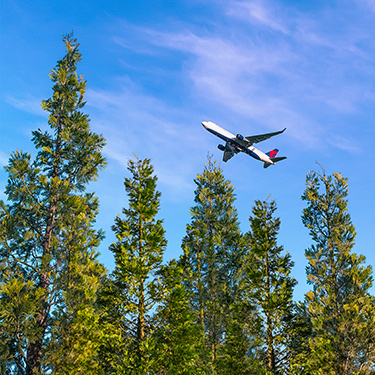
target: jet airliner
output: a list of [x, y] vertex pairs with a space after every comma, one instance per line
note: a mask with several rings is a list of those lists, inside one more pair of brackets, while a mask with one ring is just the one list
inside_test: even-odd
[[260, 161], [264, 162], [264, 169], [282, 160], [286, 159], [286, 157], [276, 157], [279, 150], [278, 149], [274, 149], [266, 153], [263, 152], [253, 146], [254, 143], [261, 142], [284, 132], [286, 128], [280, 131], [258, 135], [244, 137], [243, 135], [239, 134], [235, 135], [217, 125], [210, 121], [203, 121], [202, 124], [205, 129], [225, 141], [225, 146], [221, 144], [218, 145], [219, 150], [223, 151], [223, 161], [226, 162], [236, 154], [241, 151]]

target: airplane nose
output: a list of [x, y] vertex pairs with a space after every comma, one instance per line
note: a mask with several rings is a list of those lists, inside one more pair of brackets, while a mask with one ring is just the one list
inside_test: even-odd
[[203, 121], [202, 123], [203, 127], [207, 128], [208, 124], [208, 121]]

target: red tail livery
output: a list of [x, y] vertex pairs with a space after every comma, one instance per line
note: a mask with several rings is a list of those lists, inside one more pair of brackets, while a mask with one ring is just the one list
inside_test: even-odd
[[276, 148], [266, 153], [266, 155], [270, 157], [271, 159], [275, 158], [275, 157], [277, 154], [279, 150], [279, 149]]

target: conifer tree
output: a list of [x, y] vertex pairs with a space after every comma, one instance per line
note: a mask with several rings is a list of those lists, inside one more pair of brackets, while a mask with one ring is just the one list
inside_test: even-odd
[[140, 375], [148, 374], [154, 363], [153, 353], [154, 343], [152, 336], [152, 310], [158, 300], [158, 296], [155, 285], [155, 273], [159, 270], [166, 245], [165, 232], [162, 225], [162, 220], [156, 218], [160, 204], [160, 193], [156, 189], [157, 178], [149, 159], [129, 161], [128, 166], [132, 178], [125, 178], [125, 188], [129, 201], [129, 207], [123, 209], [124, 219], [119, 216], [116, 217], [113, 229], [116, 235], [117, 241], [110, 246], [115, 258], [115, 269], [113, 273], [114, 285], [114, 302], [118, 311], [118, 316], [122, 317], [120, 322], [122, 329], [123, 339], [127, 344], [125, 349], [128, 353], [123, 356], [123, 373]]
[[[76, 345], [70, 357], [95, 358], [96, 350], [91, 341], [91, 328], [79, 326], [81, 320], [93, 319], [92, 304], [98, 279], [105, 269], [96, 262], [96, 249], [103, 235], [93, 228], [98, 206], [97, 198], [92, 193], [85, 193], [85, 186], [97, 177], [98, 172], [106, 163], [100, 151], [104, 145], [103, 137], [90, 131], [88, 116], [83, 112], [86, 81], [76, 73], [77, 64], [81, 59], [79, 45], [71, 34], [62, 38], [67, 52], [51, 72], [50, 77], [53, 83], [53, 94], [51, 98], [42, 102], [43, 109], [49, 112], [48, 123], [51, 131], [34, 130], [32, 139], [38, 151], [34, 162], [29, 154], [19, 151], [12, 154], [6, 169], [9, 176], [5, 192], [8, 197], [8, 204], [1, 202], [0, 251], [1, 266], [0, 285], [0, 361], [7, 372], [27, 375], [49, 373], [55, 369], [55, 364], [47, 360], [49, 348], [54, 345], [55, 335], [59, 336], [59, 340], [66, 339], [72, 324], [76, 326], [80, 337], [70, 337], [70, 343]], [[58, 324], [62, 317], [64, 331], [58, 330]], [[67, 321], [67, 316], [62, 316], [63, 312], [72, 320]]]
[[199, 358], [199, 352], [203, 345], [201, 328], [195, 319], [195, 315], [189, 303], [188, 293], [183, 282], [183, 274], [184, 270], [182, 264], [173, 259], [167, 264], [162, 266], [157, 274], [160, 279], [157, 286], [160, 297], [160, 303], [157, 310], [154, 322], [155, 328], [154, 335], [157, 349], [156, 352], [157, 361], [155, 369], [155, 374], [184, 375], [196, 375], [203, 374], [203, 370]]
[[309, 374], [304, 366], [300, 365], [308, 362], [310, 354], [309, 341], [312, 336], [312, 326], [310, 316], [307, 310], [305, 301], [301, 302], [295, 302], [292, 313], [289, 317], [287, 324], [288, 324], [289, 338], [288, 337], [287, 347], [290, 353], [289, 368], [289, 373], [297, 375]]
[[293, 304], [292, 300], [294, 287], [297, 283], [290, 275], [293, 264], [289, 253], [282, 254], [284, 247], [277, 245], [277, 237], [280, 226], [280, 219], [273, 216], [276, 209], [275, 201], [270, 202], [257, 200], [252, 210], [253, 214], [249, 219], [251, 228], [247, 235], [249, 251], [246, 257], [244, 276], [245, 298], [249, 306], [253, 306], [257, 313], [257, 328], [261, 345], [258, 349], [259, 357], [268, 373], [273, 374], [283, 373], [287, 370], [289, 355], [286, 345], [288, 338], [288, 327], [287, 322], [292, 310]]
[[235, 197], [233, 186], [224, 177], [221, 169], [209, 159], [202, 174], [198, 175], [195, 180], [197, 187], [195, 191], [195, 199], [196, 205], [191, 209], [192, 221], [187, 226], [187, 233], [183, 240], [184, 257], [183, 262], [185, 269], [185, 281], [190, 294], [190, 299], [193, 307], [196, 312], [198, 321], [202, 328], [206, 349], [202, 354], [202, 361], [207, 364], [210, 373], [215, 374], [216, 363], [225, 334], [230, 304], [234, 297], [236, 274], [241, 258], [241, 235], [237, 218], [237, 212], [234, 206]]
[[220, 356], [217, 362], [217, 373], [221, 375], [233, 374], [240, 375], [257, 375], [265, 374], [265, 371], [262, 372], [263, 367], [258, 352], [261, 345], [261, 341], [258, 334], [258, 322], [254, 307], [246, 300], [245, 295], [247, 289], [246, 284], [240, 281], [239, 291], [236, 294], [236, 299], [232, 302], [227, 319], [228, 322], [226, 327], [225, 340], [220, 351]]
[[365, 257], [352, 252], [356, 235], [347, 206], [348, 180], [336, 172], [331, 176], [327, 176], [323, 168], [322, 173], [310, 172], [306, 179], [306, 189], [302, 197], [307, 203], [307, 207], [303, 212], [302, 221], [309, 230], [314, 243], [305, 253], [308, 260], [307, 274], [308, 282], [313, 288], [306, 296], [306, 302], [312, 325], [312, 336], [309, 347], [310, 353], [306, 362], [299, 365], [315, 374], [369, 374], [375, 372], [375, 304], [374, 297], [369, 294], [373, 279], [371, 266], [364, 266]]

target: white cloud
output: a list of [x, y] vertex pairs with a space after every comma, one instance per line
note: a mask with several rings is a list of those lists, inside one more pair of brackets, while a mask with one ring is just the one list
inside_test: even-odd
[[12, 96], [8, 96], [6, 99], [6, 102], [16, 108], [31, 114], [47, 117], [47, 112], [44, 111], [41, 107], [41, 105], [42, 99], [28, 95], [25, 96], [27, 97], [21, 98], [16, 98]]
[[194, 97], [210, 102], [215, 102], [229, 111], [262, 124], [268, 129], [274, 129], [284, 125], [290, 128], [289, 135], [303, 140], [312, 146], [316, 145], [319, 126], [313, 126], [311, 131], [311, 121], [305, 118], [286, 98], [277, 86], [287, 84], [290, 79], [295, 87], [297, 77], [288, 70], [288, 65], [293, 64], [296, 58], [294, 53], [286, 44], [274, 45], [264, 45], [244, 36], [241, 42], [231, 40], [222, 36], [200, 36], [190, 32], [180, 33], [165, 33], [147, 30], [150, 40], [156, 45], [182, 51], [188, 54], [189, 62], [186, 75], [193, 84], [195, 89]]
[[[347, 13], [337, 14], [337, 9], [327, 7], [310, 16], [284, 7], [281, 12], [273, 3], [260, 1], [240, 2], [229, 2], [227, 15], [234, 18], [243, 17], [246, 21], [248, 14], [260, 24], [281, 32], [270, 39], [265, 35], [256, 35], [256, 25], [252, 25], [249, 33], [231, 24], [219, 28], [212, 33], [194, 33], [187, 31], [169, 33], [151, 30], [146, 30], [148, 42], [160, 47], [166, 47], [187, 54], [184, 74], [194, 85], [196, 97], [212, 103], [216, 103], [230, 112], [258, 122], [268, 128], [277, 128], [281, 122], [288, 126], [290, 135], [300, 140], [304, 140], [306, 146], [317, 147], [325, 137], [326, 127], [321, 125], [325, 118], [322, 113], [356, 113], [365, 99], [370, 101], [371, 81], [374, 77], [371, 67], [371, 53], [364, 47], [369, 41], [369, 33], [361, 30], [358, 24], [347, 25], [342, 22]], [[310, 110], [315, 107], [315, 114]]]
[[[165, 31], [139, 27], [117, 28], [117, 34], [113, 39], [117, 45], [145, 59], [160, 58], [175, 51], [179, 61], [179, 70], [171, 70], [158, 62], [154, 73], [147, 71], [151, 78], [159, 74], [163, 77], [169, 77], [171, 89], [179, 95], [187, 95], [187, 100], [173, 101], [167, 87], [156, 93], [140, 80], [131, 80], [133, 74], [142, 74], [136, 66], [131, 71], [127, 70], [129, 77], [118, 80], [115, 90], [87, 90], [88, 105], [95, 109], [90, 115], [97, 130], [105, 134], [108, 142], [105, 152], [108, 157], [117, 161], [123, 172], [126, 168], [128, 158], [135, 153], [140, 157], [151, 157], [157, 170], [160, 182], [166, 185], [171, 192], [178, 191], [180, 198], [191, 186], [191, 179], [212, 144], [207, 147], [199, 122], [208, 119], [217, 122], [230, 130], [246, 133], [269, 131], [288, 127], [284, 140], [290, 139], [297, 149], [301, 147], [319, 152], [333, 146], [356, 154], [361, 147], [348, 142], [334, 121], [336, 114], [355, 113], [363, 99], [370, 100], [371, 96], [364, 90], [369, 84], [363, 82], [370, 73], [360, 68], [368, 66], [369, 54], [358, 41], [367, 39], [356, 28], [340, 26], [345, 31], [340, 35], [326, 27], [336, 15], [329, 9], [320, 15], [303, 14], [285, 7], [281, 10], [270, 2], [253, 1], [247, 2], [234, 1], [225, 6], [227, 19], [225, 23], [217, 22], [214, 29], [190, 27], [185, 23], [174, 31]], [[249, 23], [243, 22], [241, 27], [237, 27], [239, 18]], [[204, 113], [211, 118], [198, 118]], [[154, 65], [144, 64], [148, 70]], [[248, 123], [256, 123], [250, 129]], [[179, 84], [184, 90], [176, 89]], [[219, 119], [213, 118], [216, 113]]]
[[105, 134], [107, 142], [104, 152], [107, 157], [117, 162], [122, 168], [115, 173], [124, 174], [129, 158], [134, 158], [134, 153], [140, 158], [147, 157], [151, 158], [158, 176], [160, 183], [164, 184], [169, 191], [175, 194], [175, 199], [182, 199], [185, 192], [191, 189], [191, 180], [194, 175], [195, 163], [201, 159], [197, 155], [197, 151], [203, 144], [201, 138], [196, 136], [196, 129], [201, 130], [199, 122], [194, 123], [193, 129], [190, 123], [191, 117], [182, 109], [173, 109], [160, 100], [141, 92], [131, 81], [126, 80], [126, 85], [123, 81], [115, 92], [108, 90], [87, 90], [87, 101], [94, 130]]
[[339, 149], [353, 153], [360, 153], [361, 151], [360, 149], [352, 140], [350, 141], [344, 137], [339, 135], [332, 135], [328, 140], [329, 144], [330, 144], [334, 147]]
[[233, 1], [228, 3], [227, 15], [248, 21], [257, 23], [279, 32], [281, 32], [285, 34], [289, 34], [289, 30], [284, 21], [281, 17], [277, 15], [277, 10], [271, 7], [263, 1]]

